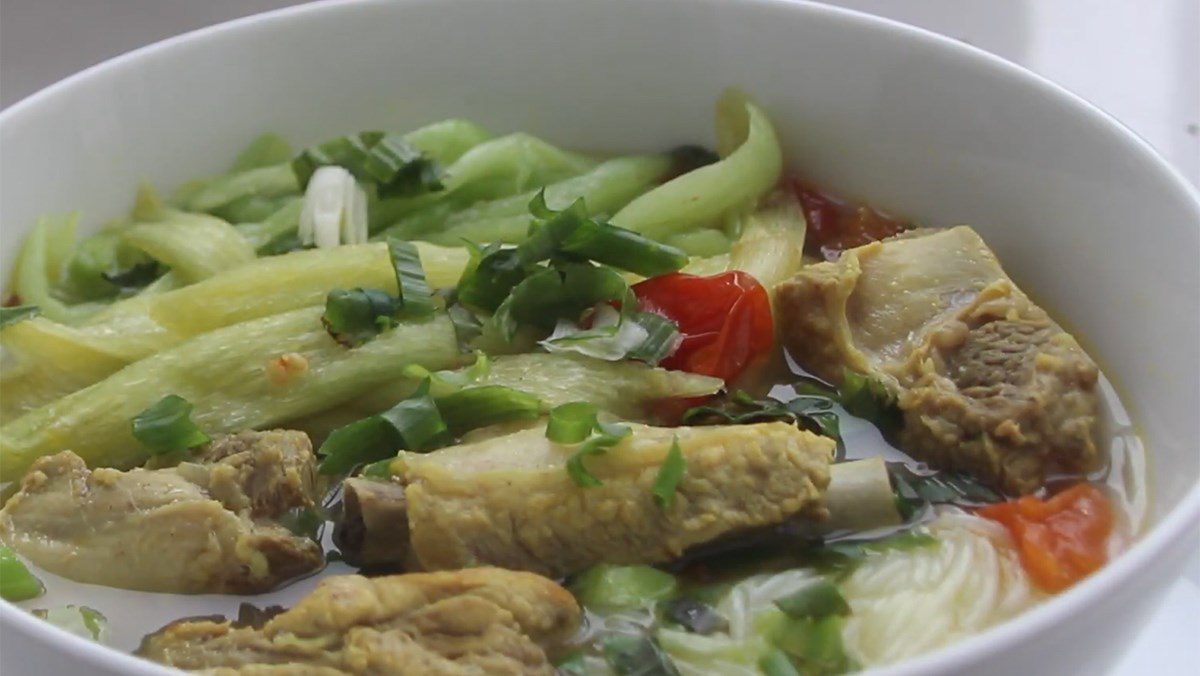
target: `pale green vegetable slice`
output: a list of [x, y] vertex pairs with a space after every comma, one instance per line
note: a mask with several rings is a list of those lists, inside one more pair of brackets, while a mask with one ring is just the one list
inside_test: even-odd
[[781, 196], [742, 219], [742, 236], [732, 244], [729, 260], [730, 269], [741, 270], [750, 274], [772, 293], [775, 286], [795, 275], [801, 267], [806, 230], [806, 222], [799, 203], [795, 199]]
[[[428, 321], [402, 324], [360, 347], [350, 350], [333, 341], [319, 322], [323, 307], [312, 307], [239, 324], [205, 334], [137, 362], [99, 382], [25, 414], [0, 428], [0, 481], [16, 479], [36, 458], [70, 448], [92, 466], [132, 467], [147, 458], [146, 450], [131, 437], [130, 419], [167, 394], [179, 395], [193, 404], [192, 419], [208, 434], [266, 427], [333, 407], [397, 380], [410, 363], [437, 370], [458, 365], [463, 361], [451, 322], [443, 313]], [[289, 354], [288, 368], [279, 369], [272, 363]]]
[[0, 421], [6, 422], [14, 417], [55, 399], [64, 394], [87, 386], [124, 367], [129, 362], [120, 355], [111, 353], [95, 340], [80, 330], [42, 318], [36, 318], [10, 325], [3, 332], [3, 346], [9, 357], [0, 373]]
[[40, 218], [25, 239], [16, 260], [9, 294], [19, 299], [19, 304], [37, 306], [43, 316], [62, 323], [73, 324], [80, 322], [106, 306], [99, 303], [65, 304], [54, 295], [54, 288], [60, 278], [74, 246], [78, 214], [72, 213], [67, 215], [47, 216]]
[[[414, 214], [411, 218], [403, 219], [385, 232], [407, 237], [417, 237], [448, 246], [461, 246], [464, 239], [480, 242], [523, 240], [532, 218], [529, 213], [529, 202], [537, 194], [535, 190], [513, 196], [480, 203], [468, 208], [444, 214]], [[614, 159], [602, 163], [586, 173], [546, 186], [545, 199], [549, 208], [560, 211], [582, 197], [590, 214], [612, 213], [649, 188], [667, 172], [670, 166], [670, 159], [665, 156], [634, 156]]]
[[782, 170], [782, 156], [776, 133], [765, 113], [741, 93], [729, 90], [717, 103], [717, 128], [721, 160], [682, 175], [642, 195], [617, 212], [611, 223], [660, 239], [679, 232], [720, 225], [723, 219], [749, 209], [777, 183]]
[[[305, 251], [260, 259], [185, 287], [154, 294], [141, 295], [114, 303], [74, 330], [42, 320], [27, 327], [6, 329], [0, 343], [24, 357], [18, 367], [0, 372], [4, 419], [96, 382], [126, 365], [200, 334], [226, 326], [322, 303], [330, 290], [337, 288], [379, 288], [396, 294], [395, 273], [383, 242]], [[469, 259], [465, 249], [415, 243], [431, 288], [454, 287]]]
[[215, 217], [170, 210], [159, 221], [136, 224], [124, 231], [124, 240], [170, 268], [179, 280], [185, 283], [193, 283], [210, 277], [222, 271], [238, 267], [257, 258], [253, 246], [231, 225]]

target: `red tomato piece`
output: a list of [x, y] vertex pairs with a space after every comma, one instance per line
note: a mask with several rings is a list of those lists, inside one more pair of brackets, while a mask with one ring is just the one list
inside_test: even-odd
[[649, 279], [635, 285], [633, 289], [642, 310], [660, 314], [676, 322], [683, 339], [678, 349], [661, 363], [664, 367], [733, 380], [758, 358], [765, 356], [774, 344], [774, 328], [768, 295], [764, 287], [748, 274], [738, 270], [707, 277], [673, 273]]
[[1010, 532], [1016, 544], [1022, 563], [1035, 585], [1047, 592], [1056, 592], [1064, 590], [1098, 569], [1107, 561], [1107, 544], [1114, 527], [1113, 509], [1107, 497], [1096, 487], [1087, 483], [1080, 483], [1045, 500], [1032, 496], [1026, 496], [1016, 500], [989, 506], [979, 510], [979, 515], [999, 522]]

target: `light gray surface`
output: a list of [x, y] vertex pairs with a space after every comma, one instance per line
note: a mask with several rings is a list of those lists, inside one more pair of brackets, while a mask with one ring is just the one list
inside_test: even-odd
[[300, 4], [305, 0], [0, 0], [0, 107], [6, 107], [43, 87], [86, 67], [152, 42], [209, 25], [290, 5]]

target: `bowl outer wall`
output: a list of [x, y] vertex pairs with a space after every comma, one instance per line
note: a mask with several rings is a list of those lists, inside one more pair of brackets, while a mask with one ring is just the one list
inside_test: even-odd
[[[7, 271], [21, 237], [39, 213], [84, 207], [90, 227], [127, 210], [137, 181], [145, 177], [164, 187], [222, 167], [253, 135], [270, 128], [300, 143], [367, 127], [407, 128], [449, 116], [469, 116], [499, 131], [524, 129], [566, 145], [613, 149], [656, 149], [711, 138], [711, 103], [726, 85], [749, 91], [773, 113], [791, 166], [819, 183], [934, 226], [970, 222], [984, 234], [1014, 276], [1078, 332], [1120, 388], [1149, 444], [1156, 526], [1135, 548], [1073, 591], [991, 632], [892, 669], [896, 673], [1092, 672], [1109, 662], [1177, 571], [1194, 539], [1200, 504], [1197, 423], [1200, 406], [1200, 268], [1200, 197], [1141, 140], [1095, 108], [1019, 67], [955, 41], [897, 23], [825, 6], [774, 0], [590, 0], [565, 4], [546, 0], [411, 0], [403, 2], [326, 2], [259, 15], [170, 39], [94, 67], [0, 112], [0, 251]], [[56, 643], [63, 659], [78, 656], [128, 674], [128, 658], [85, 645], [2, 604], [4, 653], [15, 649], [13, 639]]]

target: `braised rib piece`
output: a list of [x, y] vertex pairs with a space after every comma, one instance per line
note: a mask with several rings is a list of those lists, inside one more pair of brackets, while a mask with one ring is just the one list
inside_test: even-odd
[[202, 620], [177, 622], [148, 637], [138, 651], [143, 656], [185, 670], [209, 670], [215, 674], [386, 674], [431, 676], [471, 674], [510, 675], [555, 673], [549, 657], [579, 626], [580, 610], [571, 594], [550, 580], [533, 574], [490, 568], [477, 568], [463, 571], [410, 574], [371, 578], [354, 575], [328, 578], [291, 609], [270, 619], [261, 627], [236, 628], [229, 622]]
[[274, 521], [290, 509], [313, 507], [317, 494], [315, 460], [308, 438], [303, 433], [287, 431], [246, 432], [217, 439], [174, 468], [123, 471], [107, 468], [88, 469], [82, 459], [68, 451], [38, 460], [24, 478], [19, 492], [0, 511], [0, 540], [42, 568], [77, 581], [138, 590], [186, 593], [255, 593], [269, 590], [286, 580], [321, 567], [324, 553], [316, 542], [294, 534]]
[[[365, 565], [406, 564], [409, 569], [437, 570], [490, 564], [558, 577], [580, 571], [598, 563], [661, 563], [677, 558], [687, 549], [736, 532], [777, 523], [795, 517], [821, 520], [826, 514], [822, 497], [827, 484], [835, 443], [781, 422], [739, 426], [667, 428], [633, 425], [632, 435], [603, 454], [587, 458], [587, 467], [604, 485], [586, 488], [575, 485], [565, 466], [575, 447], [555, 444], [544, 437], [544, 426], [428, 454], [403, 453], [394, 467], [403, 467], [395, 483], [381, 487], [360, 479], [347, 480], [344, 516], [338, 536], [342, 550]], [[676, 435], [687, 466], [672, 507], [662, 508], [650, 490]]]
[[1098, 459], [1094, 439], [1098, 416], [1097, 367], [1079, 345], [1007, 277], [992, 251], [971, 228], [960, 226], [946, 230], [916, 232], [846, 251], [837, 261], [812, 265], [776, 288], [782, 337], [793, 357], [804, 368], [836, 384], [846, 368], [881, 380], [896, 395], [904, 420], [899, 440], [903, 449], [940, 467], [968, 472], [1012, 493], [1026, 493], [1038, 487], [1046, 475], [1056, 472], [1081, 473], [1093, 468]]

